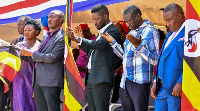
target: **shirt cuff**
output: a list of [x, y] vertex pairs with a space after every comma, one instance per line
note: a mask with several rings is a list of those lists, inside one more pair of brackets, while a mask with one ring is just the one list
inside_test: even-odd
[[79, 45], [83, 44], [82, 43], [82, 38], [79, 37], [80, 41], [78, 44]]
[[140, 52], [143, 50], [143, 45], [141, 44], [135, 49]]
[[109, 43], [112, 47], [116, 42], [115, 38], [113, 41], [114, 42]]

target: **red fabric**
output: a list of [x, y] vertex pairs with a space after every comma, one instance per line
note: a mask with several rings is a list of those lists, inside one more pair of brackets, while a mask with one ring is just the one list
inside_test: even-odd
[[81, 26], [83, 32], [84, 31], [86, 30], [89, 29], [88, 24], [82, 24], [78, 25]]
[[186, 20], [189, 19], [193, 19], [200, 20], [200, 18], [197, 13], [197, 12], [192, 5], [189, 0], [186, 0]]
[[37, 5], [39, 5], [46, 2], [51, 1], [49, 0], [24, 0], [26, 1], [21, 1], [13, 4], [2, 7], [1, 6], [0, 14], [7, 13], [15, 10], [29, 7], [33, 7]]
[[[8, 65], [6, 64], [4, 64], [1, 62], [0, 61], [2, 73], [4, 78], [5, 78], [11, 82], [12, 82], [14, 78], [18, 71], [14, 69]], [[19, 65], [19, 64], [18, 63], [18, 65]]]
[[121, 68], [120, 77], [122, 77], [123, 71], [123, 67]]
[[65, 96], [64, 94], [63, 104], [64, 102], [63, 107], [63, 111], [70, 111], [66, 105], [65, 102]]
[[194, 108], [184, 93], [185, 92], [182, 92], [181, 101], [181, 111], [198, 111], [198, 110]]
[[44, 26], [43, 29], [49, 31], [49, 29], [48, 28]]
[[123, 21], [118, 21], [118, 22], [122, 27], [125, 33], [125, 35], [129, 33], [129, 30], [125, 22]]

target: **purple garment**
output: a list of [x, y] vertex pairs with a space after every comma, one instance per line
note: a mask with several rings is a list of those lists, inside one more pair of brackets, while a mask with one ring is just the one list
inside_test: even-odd
[[42, 45], [38, 52], [42, 52], [42, 50], [43, 50], [45, 46], [48, 42], [54, 35], [55, 34], [61, 29], [58, 29], [58, 30], [52, 33], [52, 31], [50, 31], [47, 33], [48, 35], [47, 39], [45, 41]]
[[14, 79], [13, 82], [13, 110], [16, 111], [36, 111], [36, 107], [35, 100], [36, 99], [32, 98], [33, 94], [33, 88], [31, 87], [33, 70], [33, 64], [30, 63], [22, 60], [21, 67]]
[[[34, 64], [26, 61], [21, 60], [21, 65], [20, 69], [15, 77], [13, 81], [13, 111], [37, 111], [36, 108], [35, 99], [31, 96], [33, 96], [33, 88], [31, 86], [32, 81], [33, 69]], [[34, 51], [38, 49], [39, 43], [40, 42], [36, 42], [36, 44], [32, 50]], [[18, 47], [19, 46], [22, 47], [23, 43], [19, 43]]]
[[[78, 57], [77, 62], [76, 61], [77, 67], [82, 67], [80, 68], [79, 68], [79, 72], [82, 78], [86, 76], [87, 60], [87, 56], [85, 52], [81, 49], [80, 48], [80, 53]], [[95, 40], [96, 38], [95, 34], [94, 34], [88, 39], [91, 40]], [[86, 69], [84, 70], [80, 70], [82, 68]]]

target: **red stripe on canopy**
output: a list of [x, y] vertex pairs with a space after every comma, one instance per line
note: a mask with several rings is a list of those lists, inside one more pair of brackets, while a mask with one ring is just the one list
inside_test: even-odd
[[1, 7], [0, 8], [0, 14], [2, 14], [10, 12], [15, 10], [29, 7], [33, 7], [37, 5], [39, 5], [45, 2], [49, 1], [51, 0], [26, 0], [24, 1], [15, 3], [7, 6]]

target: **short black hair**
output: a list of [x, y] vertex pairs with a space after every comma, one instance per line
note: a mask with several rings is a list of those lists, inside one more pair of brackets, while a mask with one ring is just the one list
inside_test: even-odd
[[167, 38], [166, 37], [164, 31], [163, 31], [159, 29], [158, 30], [158, 31], [160, 35], [160, 40], [163, 39]]
[[177, 4], [173, 3], [172, 3], [168, 5], [164, 8], [163, 13], [170, 11], [174, 13], [177, 12], [175, 13], [179, 13], [184, 16], [184, 12], [181, 6]]
[[123, 12], [123, 15], [125, 15], [129, 13], [130, 13], [136, 16], [139, 12], [140, 15], [142, 15], [141, 10], [135, 5], [130, 5], [127, 7], [126, 8]]
[[23, 16], [19, 17], [24, 19], [24, 23], [29, 20], [31, 20], [31, 17], [27, 16]]
[[101, 4], [97, 4], [99, 5], [94, 6], [91, 11], [91, 13], [99, 13], [102, 17], [105, 13], [106, 14], [109, 16], [109, 12], [106, 6]]
[[29, 20], [25, 22], [25, 26], [31, 24], [29, 25], [33, 25], [36, 30], [38, 30], [38, 33], [35, 35], [38, 36], [40, 34], [41, 30], [41, 26], [39, 22], [35, 20], [31, 19], [33, 20]]

